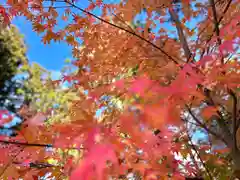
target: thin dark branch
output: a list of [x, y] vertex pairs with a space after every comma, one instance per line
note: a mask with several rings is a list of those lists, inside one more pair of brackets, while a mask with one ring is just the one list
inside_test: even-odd
[[30, 162], [30, 163], [25, 165], [24, 163], [20, 162], [13, 161], [12, 163], [18, 165], [29, 166], [31, 168], [36, 168], [40, 169], [45, 168], [60, 167], [62, 168], [62, 166], [56, 165], [51, 164], [43, 162], [44, 163], [40, 162]]
[[12, 141], [0, 140], [0, 143], [10, 144], [22, 146], [28, 146], [43, 147], [53, 147], [53, 145], [49, 144], [42, 144], [34, 143], [20, 142]]
[[[85, 10], [82, 8], [78, 6], [73, 3], [69, 2], [70, 1], [65, 0], [65, 4], [66, 3], [79, 10], [84, 13], [93, 17], [101, 21], [102, 22], [117, 28], [126, 32], [134, 36], [135, 36], [140, 39], [149, 44], [160, 51], [167, 57], [176, 64], [179, 64], [176, 60], [165, 51], [161, 48], [156, 45], [150, 41], [139, 35], [134, 32], [133, 32], [122, 27], [114, 24], [90, 12]], [[55, 2], [59, 2], [60, 1], [56, 0]], [[60, 2], [62, 2], [61, 0]]]
[[227, 143], [223, 137], [219, 134], [218, 134], [211, 129], [209, 128], [203, 123], [195, 116], [190, 108], [186, 105], [186, 108], [189, 113], [192, 117], [199, 125], [201, 127], [209, 133], [216, 137], [216, 138], [221, 139], [224, 143], [228, 144]]
[[[49, 8], [53, 8], [57, 9], [61, 8], [59, 9], [64, 8], [70, 8], [73, 6], [38, 6], [34, 5], [36, 6], [30, 6], [27, 8], [32, 9], [39, 9], [44, 8], [42, 9]], [[2, 5], [2, 7], [6, 8], [10, 8], [12, 6], [6, 5]], [[15, 6], [17, 6], [16, 4]]]
[[116, 15], [117, 14], [112, 13], [117, 19], [125, 25], [131, 30], [133, 31], [131, 32], [135, 32], [133, 28], [132, 30], [132, 27], [128, 25], [125, 21]]
[[[0, 140], [0, 143], [9, 144], [11, 144], [19, 146], [26, 146], [41, 147], [49, 148], [53, 148], [55, 147], [51, 144], [46, 144], [32, 143], [22, 142], [10, 141], [4, 140]], [[69, 147], [65, 149], [75, 149], [77, 150], [82, 149], [84, 148], [79, 148]]]
[[[197, 176], [200, 172], [201, 173], [200, 167], [199, 166], [196, 160], [196, 158], [195, 158], [191, 149], [191, 147], [189, 147], [189, 151], [191, 158], [194, 163], [197, 170], [198, 170], [198, 174], [194, 174]], [[188, 147], [189, 145], [189, 141], [190, 141], [192, 137], [190, 137], [189, 132], [187, 121], [185, 121], [186, 127], [186, 133], [188, 137], [188, 142], [186, 142], [186, 146]], [[185, 118], [188, 119], [188, 117]]]
[[[228, 126], [226, 123], [224, 118], [219, 110], [217, 112], [218, 116], [215, 118], [217, 118], [216, 121], [221, 129], [222, 129], [222, 133], [224, 141], [223, 142], [227, 143], [225, 144], [232, 147], [233, 143], [232, 145], [232, 135]], [[207, 103], [209, 107], [210, 106], [215, 107], [216, 105], [212, 97], [211, 96], [211, 91], [209, 89], [205, 88], [204, 91], [204, 95], [205, 95], [207, 99]]]
[[[214, 1], [215, 0], [209, 0], [210, 2], [211, 7], [212, 9], [213, 17], [213, 21], [215, 29], [215, 31], [217, 38], [217, 44], [220, 45], [222, 41], [221, 40], [220, 35], [219, 22], [217, 16], [216, 7]], [[222, 55], [221, 60], [221, 64], [224, 64], [224, 58]]]
[[[232, 2], [232, 0], [229, 0], [228, 3], [224, 9], [224, 10], [221, 16], [218, 21], [218, 24], [220, 24], [224, 17], [224, 16], [228, 10]], [[216, 31], [216, 27], [214, 27], [214, 29], [212, 33], [209, 37], [207, 41], [206, 42], [207, 45], [211, 40], [213, 36]], [[207, 49], [204, 49], [201, 55], [201, 58], [203, 56], [206, 50]]]
[[211, 7], [213, 15], [213, 21], [215, 29], [215, 32], [217, 36], [218, 44], [220, 45], [221, 44], [221, 40], [219, 36], [220, 36], [219, 23], [217, 16], [217, 14], [214, 0], [209, 0]]
[[197, 149], [193, 143], [191, 138], [187, 130], [187, 134], [190, 144], [190, 145], [193, 149], [194, 151], [197, 155], [197, 156], [199, 159], [201, 163], [205, 169], [208, 175], [210, 180], [213, 180], [214, 179], [211, 173], [210, 172], [210, 171], [202, 159], [200, 155], [200, 154]]
[[[207, 24], [206, 25], [198, 34], [197, 41], [196, 39], [195, 47], [198, 46], [200, 38], [202, 33], [205, 32], [206, 28], [210, 25], [209, 23]], [[203, 54], [201, 54], [200, 58], [202, 58]], [[194, 55], [193, 57], [194, 59], [196, 55]]]
[[[231, 54], [225, 62], [226, 63], [230, 61], [234, 54]], [[236, 52], [236, 51], [235, 50], [235, 52]]]

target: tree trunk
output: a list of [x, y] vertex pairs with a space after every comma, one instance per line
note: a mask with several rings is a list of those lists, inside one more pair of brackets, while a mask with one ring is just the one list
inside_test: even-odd
[[232, 152], [233, 165], [233, 169], [234, 173], [233, 171], [235, 177], [240, 179], [240, 151], [238, 150], [234, 152]]

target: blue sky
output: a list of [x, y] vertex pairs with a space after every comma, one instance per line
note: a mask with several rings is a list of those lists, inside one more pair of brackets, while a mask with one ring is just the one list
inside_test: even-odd
[[[41, 41], [41, 35], [39, 35], [35, 32], [32, 29], [32, 27], [31, 22], [27, 21], [25, 17], [15, 17], [12, 23], [17, 26], [20, 32], [24, 35], [24, 39], [27, 47], [27, 58], [28, 56], [30, 62], [34, 61], [39, 63], [40, 64], [45, 68], [52, 71], [57, 75], [59, 75], [59, 70], [63, 67], [65, 59], [72, 59], [71, 47], [66, 44], [67, 43], [62, 42], [58, 43], [59, 42], [51, 42], [50, 44], [44, 45]], [[89, 3], [88, 0], [81, 0], [81, 3], [78, 3], [79, 6], [83, 8], [87, 7]], [[58, 28], [62, 28], [65, 24], [60, 19], [58, 26]], [[113, 2], [115, 3], [118, 1], [114, 0], [105, 0], [105, 2], [109, 3]], [[100, 12], [98, 9], [94, 10], [94, 14], [99, 15], [100, 15]], [[58, 10], [61, 14], [63, 11], [62, 9], [58, 9]], [[61, 4], [58, 5], [61, 6]]]
[[30, 22], [24, 19], [26, 18], [22, 17], [18, 17], [13, 20], [13, 24], [15, 24], [18, 28], [20, 32], [24, 35], [24, 39], [27, 46], [27, 55], [30, 61], [35, 61], [39, 63], [46, 68], [52, 70], [57, 70], [61, 69], [62, 65], [64, 64], [64, 60], [67, 58], [71, 58], [71, 48], [65, 43], [56, 43], [52, 42], [51, 44], [45, 45], [41, 42], [41, 36], [40, 36], [36, 33], [32, 31], [32, 26]]

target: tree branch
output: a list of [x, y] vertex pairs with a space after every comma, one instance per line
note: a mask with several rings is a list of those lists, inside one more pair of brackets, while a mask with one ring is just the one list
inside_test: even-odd
[[[224, 10], [221, 16], [218, 21], [218, 26], [220, 24], [224, 17], [224, 16], [228, 10], [232, 2], [232, 0], [229, 0], [228, 3], [224, 9]], [[214, 27], [214, 29], [212, 33], [209, 37], [207, 41], [206, 42], [207, 45], [211, 40], [213, 36], [213, 35], [216, 31], [216, 27]], [[204, 49], [201, 55], [201, 58], [203, 56], [206, 50]], [[215, 4], [214, 5], [215, 7]]]
[[[26, 8], [33, 9], [39, 9], [44, 8], [42, 9], [48, 8], [52, 7], [50, 8], [60, 9], [65, 8], [69, 8], [72, 6], [40, 6], [34, 5], [36, 6], [30, 6]], [[2, 5], [2, 7], [7, 8], [9, 8], [13, 6], [6, 5]], [[13, 5], [16, 6], [18, 5]]]
[[187, 62], [189, 62], [191, 58], [192, 54], [189, 47], [185, 36], [182, 28], [181, 21], [180, 23], [179, 18], [177, 14], [173, 8], [169, 8], [169, 12], [172, 19], [175, 23], [176, 25], [178, 36], [182, 47], [184, 51], [185, 56], [187, 60]]
[[[232, 147], [233, 143], [232, 145], [232, 135], [220, 112], [221, 111], [217, 111], [218, 116], [216, 122], [217, 120], [217, 122], [219, 126], [222, 130], [223, 138], [225, 141], [223, 141], [225, 144], [231, 147]], [[204, 95], [206, 96], [208, 103], [207, 101], [208, 106], [215, 106], [215, 103], [212, 98], [210, 93], [212, 92], [209, 89], [205, 88], [204, 91]]]
[[131, 31], [120, 26], [114, 24], [90, 12], [85, 10], [82, 8], [81, 8], [73, 3], [66, 0], [62, 1], [55, 0], [55, 2], [64, 2], [70, 5], [76, 9], [80, 10], [80, 11], [97, 19], [104, 23], [105, 23], [111, 26], [115, 27], [128, 33], [134, 36], [135, 36], [140, 39], [149, 44], [160, 51], [162, 53], [172, 61], [176, 64], [179, 64], [176, 60], [165, 51], [161, 48], [156, 45], [150, 41], [139, 35], [134, 32]]
[[60, 167], [62, 168], [62, 166], [50, 164], [48, 163], [43, 162], [45, 163], [37, 162], [30, 162], [29, 164], [25, 164], [21, 162], [18, 162], [14, 161], [11, 163], [18, 165], [29, 166], [31, 168], [36, 168], [40, 169], [45, 168]]
[[237, 119], [237, 107], [238, 103], [237, 101], [237, 97], [234, 92], [230, 89], [229, 90], [229, 94], [232, 96], [233, 100], [232, 109], [233, 107], [232, 114], [232, 123], [233, 121], [232, 125], [233, 141], [233, 147], [235, 151], [238, 149], [237, 144], [237, 132], [239, 125], [239, 123]]
[[216, 138], [221, 139], [224, 143], [228, 143], [227, 142], [223, 137], [220, 136], [222, 135], [215, 133], [217, 132], [213, 132], [215, 131], [209, 128], [196, 117], [191, 110], [189, 106], [186, 105], [187, 110], [192, 117], [199, 125], [201, 127], [209, 133], [216, 137]]
[[[50, 144], [46, 144], [32, 143], [22, 142], [10, 141], [4, 140], [0, 140], [0, 143], [9, 144], [20, 146], [27, 146], [40, 147], [51, 148], [55, 148], [54, 145]], [[78, 148], [70, 147], [65, 149], [74, 149], [78, 150], [81, 149], [85, 149], [83, 148]]]
[[220, 36], [219, 23], [218, 19], [217, 18], [217, 14], [214, 0], [209, 0], [212, 10], [213, 16], [213, 21], [215, 28], [215, 32], [217, 36], [218, 44], [220, 45], [221, 44], [221, 40], [219, 36]]
[[199, 159], [201, 163], [205, 169], [208, 175], [210, 180], [213, 180], [214, 179], [208, 168], [202, 159], [201, 155], [200, 154], [197, 149], [193, 143], [191, 138], [187, 130], [187, 134], [190, 144], [190, 145], [193, 149]]
[[[211, 9], [212, 7], [213, 17], [213, 22], [215, 27], [215, 31], [217, 38], [217, 44], [220, 45], [222, 41], [221, 40], [220, 36], [219, 23], [217, 16], [216, 8], [215, 5], [214, 0], [208, 0], [210, 1]], [[224, 58], [222, 55], [221, 60], [221, 64], [224, 64]]]

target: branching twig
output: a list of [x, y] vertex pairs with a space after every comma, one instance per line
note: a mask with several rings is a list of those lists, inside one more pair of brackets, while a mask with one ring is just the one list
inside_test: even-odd
[[[219, 126], [222, 130], [222, 133], [224, 138], [222, 139], [226, 140], [222, 142], [225, 142], [227, 146], [228, 145], [232, 146], [233, 145], [232, 142], [232, 135], [229, 128], [225, 122], [224, 118], [219, 110], [217, 110], [218, 117], [217, 118], [217, 122]], [[208, 106], [212, 106], [215, 107], [216, 105], [212, 97], [211, 96], [211, 91], [209, 89], [205, 88], [204, 90], [204, 94], [206, 97], [208, 102]]]
[[201, 163], [205, 169], [208, 175], [210, 180], [213, 180], [214, 179], [212, 175], [204, 162], [201, 157], [198, 151], [193, 143], [189, 134], [187, 130], [187, 134], [190, 144], [190, 145], [193, 149], [199, 159]]
[[[9, 144], [20, 146], [24, 146], [28, 147], [26, 146], [40, 147], [51, 148], [55, 148], [54, 145], [50, 144], [46, 144], [32, 143], [22, 142], [10, 141], [4, 140], [0, 140], [0, 143]], [[85, 149], [83, 148], [76, 148], [72, 147], [68, 147], [64, 149], [74, 149], [78, 150], [81, 149]]]
[[217, 18], [217, 14], [215, 5], [214, 0], [209, 0], [211, 7], [213, 15], [213, 21], [215, 29], [215, 32], [217, 36], [218, 44], [220, 45], [221, 44], [221, 40], [219, 36], [220, 36], [219, 23], [218, 19]]
[[131, 32], [135, 32], [133, 28], [127, 24], [124, 20], [117, 16], [116, 14], [112, 13], [115, 17], [125, 25], [131, 30], [133, 31]]
[[[38, 6], [34, 5], [36, 6], [30, 6], [26, 8], [33, 9], [39, 9], [44, 8], [42, 9], [49, 8], [53, 8], [58, 9], [65, 8], [69, 8], [72, 6]], [[2, 7], [6, 8], [10, 8], [12, 6], [6, 5], [2, 5]], [[16, 6], [18, 5], [13, 5]]]
[[[46, 168], [58, 167], [62, 168], [63, 167], [59, 165], [55, 165], [47, 163], [43, 162], [45, 163], [39, 162], [30, 162], [30, 163], [25, 166], [27, 166], [31, 168], [39, 168], [37, 169]], [[23, 165], [24, 167], [25, 164], [21, 162], [18, 162], [14, 161], [11, 163], [18, 165]]]
[[192, 117], [199, 125], [201, 127], [209, 133], [216, 137], [216, 138], [220, 139], [225, 143], [227, 143], [223, 137], [219, 134], [218, 134], [211, 129], [209, 128], [196, 117], [191, 110], [189, 106], [188, 108], [187, 104], [186, 107], [189, 113]]
[[[224, 17], [224, 16], [228, 10], [232, 2], [232, 0], [229, 0], [225, 8], [224, 9], [224, 10], [221, 16], [218, 21], [218, 24], [220, 24]], [[216, 27], [214, 27], [214, 29], [212, 33], [209, 37], [207, 41], [206, 42], [207, 45], [211, 40], [213, 36], [216, 31]], [[206, 50], [207, 49], [204, 49], [201, 55], [201, 58], [203, 56]]]
[[[135, 36], [140, 39], [149, 44], [160, 51], [167, 57], [176, 64], [179, 64], [175, 59], [164, 50], [156, 45], [150, 41], [146, 39], [140, 35], [136, 34], [136, 33], [122, 27], [114, 24], [94, 14], [88, 11], [87, 11], [71, 2], [70, 2], [66, 0], [64, 2], [70, 5], [76, 9], [80, 10], [80, 11], [97, 19], [104, 23], [105, 23], [111, 26], [115, 27], [128, 33], [134, 36]], [[60, 1], [56, 0], [55, 2], [62, 2], [64, 1]]]
[[[221, 40], [220, 35], [219, 22], [217, 16], [216, 8], [215, 5], [214, 0], [209, 0], [212, 10], [213, 16], [213, 21], [215, 29], [215, 31], [217, 38], [217, 44], [220, 45], [222, 41]], [[221, 64], [224, 64], [224, 58], [222, 55], [221, 60]]]

